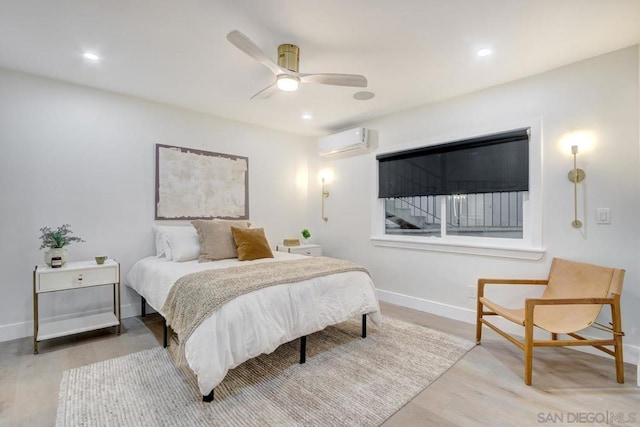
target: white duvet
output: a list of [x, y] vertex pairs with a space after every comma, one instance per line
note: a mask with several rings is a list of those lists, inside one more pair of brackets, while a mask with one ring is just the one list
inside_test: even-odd
[[[281, 344], [323, 329], [328, 326], [368, 313], [371, 320], [376, 324], [380, 323], [379, 307], [373, 282], [365, 272], [355, 271], [326, 276], [291, 284], [278, 285], [266, 288], [240, 296], [225, 304], [199, 326], [185, 344], [186, 361], [196, 375], [201, 393], [206, 396], [222, 381], [229, 369], [263, 353], [271, 353]], [[168, 261], [164, 258], [148, 257], [136, 262], [126, 276], [126, 284], [138, 292], [157, 311], [165, 315], [160, 311], [173, 284], [183, 275], [203, 270], [224, 268], [252, 263], [261, 263], [303, 258], [302, 255], [274, 252], [274, 258], [246, 261], [235, 259], [201, 263], [197, 261], [179, 262]]]

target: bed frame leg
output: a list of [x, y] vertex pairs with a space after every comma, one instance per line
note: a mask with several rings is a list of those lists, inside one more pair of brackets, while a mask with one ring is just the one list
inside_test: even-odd
[[146, 315], [146, 299], [143, 297], [141, 297], [141, 317], [145, 317]]
[[304, 364], [306, 361], [306, 342], [307, 336], [302, 336], [300, 339], [300, 364]]
[[363, 314], [362, 317], [362, 338], [366, 338], [367, 334], [367, 330], [366, 329], [367, 325], [366, 314]]
[[203, 402], [212, 402], [214, 399], [214, 390], [216, 389], [212, 389], [210, 393], [207, 396], [203, 395], [203, 399], [202, 397]]
[[163, 347], [166, 348], [168, 347], [168, 330], [166, 320], [167, 319], [163, 318]]

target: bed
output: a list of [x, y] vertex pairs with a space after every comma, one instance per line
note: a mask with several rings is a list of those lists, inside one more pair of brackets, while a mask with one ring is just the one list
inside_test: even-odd
[[[366, 329], [366, 315], [376, 324], [380, 324], [380, 313], [374, 285], [369, 275], [362, 271], [348, 271], [291, 283], [279, 284], [241, 295], [225, 303], [199, 325], [183, 344], [185, 362], [196, 375], [199, 388], [205, 401], [213, 400], [213, 390], [224, 378], [227, 371], [260, 354], [273, 352], [279, 345], [300, 338], [302, 347], [306, 344], [306, 336], [332, 325], [362, 316], [363, 322], [363, 336]], [[194, 272], [268, 263], [302, 260], [308, 257], [282, 252], [273, 252], [274, 257], [241, 262], [236, 258], [205, 262], [195, 260], [177, 262], [156, 256], [146, 257], [136, 262], [126, 276], [126, 284], [137, 292], [150, 306], [164, 317], [163, 308], [171, 289], [179, 279]], [[301, 352], [301, 364], [305, 356]]]

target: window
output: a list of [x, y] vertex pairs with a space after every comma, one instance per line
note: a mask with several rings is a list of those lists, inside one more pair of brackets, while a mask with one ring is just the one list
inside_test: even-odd
[[506, 238], [523, 239], [523, 208], [526, 191], [517, 192], [503, 192], [468, 194], [459, 194], [443, 196], [428, 196], [385, 198], [385, 234], [398, 235], [429, 236], [442, 237], [442, 224], [446, 225], [444, 235], [451, 236]]
[[[398, 242], [405, 240], [414, 244], [425, 241], [439, 244], [509, 246], [520, 248], [528, 247], [539, 253], [541, 231], [539, 206], [540, 162], [539, 148], [540, 144], [539, 127], [527, 126], [513, 130], [456, 140], [442, 144], [426, 145], [402, 151], [377, 155], [379, 209], [376, 219], [378, 231], [373, 239], [375, 244], [383, 240]], [[531, 193], [530, 182], [532, 176], [535, 189]], [[532, 131], [534, 135], [534, 146], [530, 147]], [[534, 169], [530, 174], [530, 164]]]

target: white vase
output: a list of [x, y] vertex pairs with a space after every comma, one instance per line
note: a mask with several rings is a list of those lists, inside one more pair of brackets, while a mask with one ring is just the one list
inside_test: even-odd
[[64, 247], [62, 248], [50, 248], [46, 251], [44, 255], [44, 259], [46, 264], [51, 267], [51, 259], [54, 257], [60, 257], [63, 265], [67, 262], [67, 251]]

